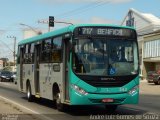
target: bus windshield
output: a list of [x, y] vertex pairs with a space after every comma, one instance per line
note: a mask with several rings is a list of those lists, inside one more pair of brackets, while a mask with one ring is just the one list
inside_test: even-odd
[[76, 74], [84, 75], [101, 76], [116, 76], [131, 75], [138, 74], [138, 58], [137, 45], [136, 41], [132, 40], [122, 39], [115, 39], [97, 38], [80, 38], [75, 40], [73, 55], [73, 59], [72, 65], [73, 69]]

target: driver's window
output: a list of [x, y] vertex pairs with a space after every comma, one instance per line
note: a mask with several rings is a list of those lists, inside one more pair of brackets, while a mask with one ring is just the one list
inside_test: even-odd
[[94, 50], [93, 44], [94, 43], [90, 42], [85, 44], [83, 49], [85, 50], [83, 51], [89, 52], [93, 52]]

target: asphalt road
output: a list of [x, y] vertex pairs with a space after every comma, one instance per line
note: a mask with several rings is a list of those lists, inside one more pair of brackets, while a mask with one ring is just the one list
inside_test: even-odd
[[[19, 92], [14, 84], [6, 83], [0, 83], [0, 96], [9, 100], [26, 110], [28, 114], [33, 114], [38, 116], [42, 118], [42, 119], [51, 120], [80, 120], [101, 119], [115, 119], [115, 115], [117, 119], [125, 119], [133, 118], [138, 117], [135, 119], [143, 119], [141, 118], [148, 119], [157, 118], [160, 119], [157, 115], [160, 115], [160, 85], [149, 84], [145, 81], [140, 83], [140, 100], [138, 105], [123, 105], [119, 106], [117, 110], [111, 115], [108, 114], [103, 106], [75, 106], [70, 108], [70, 107], [64, 112], [60, 112], [55, 109], [51, 101], [43, 99], [39, 101], [39, 100], [34, 101], [36, 102], [28, 102], [24, 93]], [[150, 116], [147, 116], [149, 114], [156, 114], [150, 118]], [[127, 117], [129, 118], [126, 118], [126, 115], [132, 115]], [[118, 114], [118, 118], [117, 117]]]

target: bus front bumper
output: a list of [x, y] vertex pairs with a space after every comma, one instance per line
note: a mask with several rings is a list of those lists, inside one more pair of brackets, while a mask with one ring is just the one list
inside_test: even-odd
[[[70, 94], [70, 105], [97, 105], [95, 104], [99, 105], [102, 104], [100, 105], [109, 104], [118, 104], [116, 105], [125, 104], [138, 104], [139, 96], [139, 90], [137, 90], [132, 94], [128, 93], [108, 94], [97, 94], [93, 93], [81, 94], [74, 90], [72, 90]], [[112, 101], [106, 102], [102, 101], [106, 99], [110, 99], [114, 101]]]

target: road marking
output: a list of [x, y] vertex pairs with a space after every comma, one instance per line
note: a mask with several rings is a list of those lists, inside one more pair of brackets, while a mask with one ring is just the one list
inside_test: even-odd
[[[40, 113], [30, 109], [14, 101], [9, 100], [9, 99], [2, 96], [0, 96], [0, 98], [6, 101], [7, 103], [7, 101], [12, 104], [14, 104], [29, 111], [32, 112], [32, 113], [37, 115], [38, 113], [38, 117], [42, 119], [41, 117], [45, 118], [45, 120], [54, 120], [56, 119], [52, 119], [44, 115], [43, 115]], [[37, 117], [37, 116], [36, 115], [36, 117]]]

